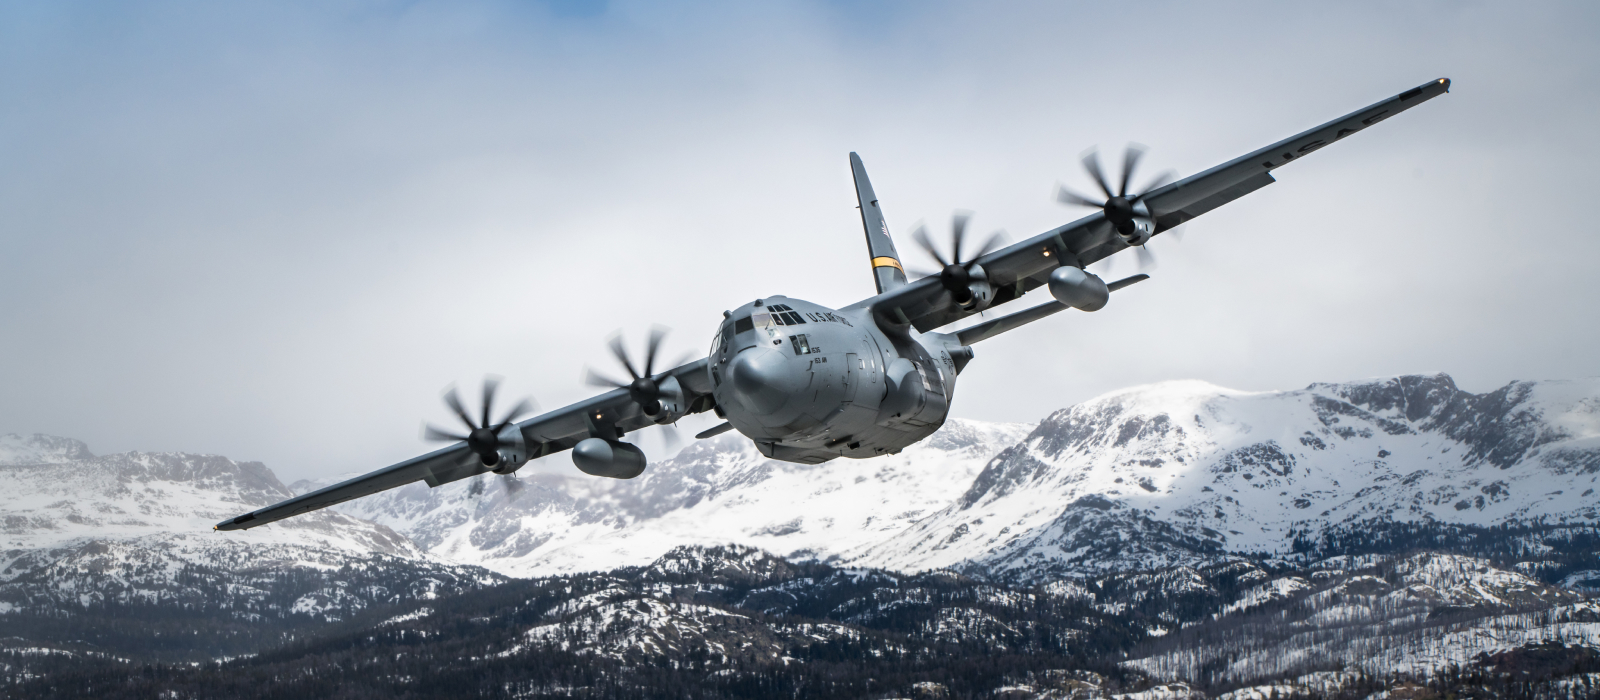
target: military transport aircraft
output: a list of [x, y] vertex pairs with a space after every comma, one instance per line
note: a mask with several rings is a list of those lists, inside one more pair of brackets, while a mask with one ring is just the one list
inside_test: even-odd
[[[1074, 222], [996, 250], [997, 238], [964, 255], [965, 218], [956, 218], [948, 260], [919, 229], [913, 237], [943, 268], [934, 274], [909, 282], [860, 158], [850, 157], [877, 295], [837, 310], [786, 296], [767, 296], [726, 312], [706, 358], [657, 372], [656, 359], [663, 333], [652, 333], [642, 364], [631, 363], [619, 336], [610, 345], [630, 377], [625, 383], [591, 374], [590, 380], [611, 390], [584, 401], [522, 421], [526, 401], [497, 422], [490, 420], [495, 384], [486, 382], [480, 414], [473, 420], [452, 390], [444, 399], [468, 429], [464, 435], [428, 428], [428, 437], [455, 443], [440, 450], [218, 523], [215, 530], [247, 529], [421, 480], [433, 487], [489, 472], [508, 476], [532, 460], [570, 449], [578, 470], [596, 476], [629, 480], [645, 471], [646, 457], [637, 445], [620, 441], [627, 433], [656, 425], [670, 425], [689, 414], [711, 411], [727, 421], [696, 436], [700, 439], [735, 429], [756, 443], [761, 453], [773, 459], [813, 464], [843, 456], [861, 459], [895, 453], [935, 432], [945, 421], [958, 375], [974, 356], [973, 345], [1065, 309], [1096, 311], [1107, 305], [1110, 293], [1147, 278], [1143, 273], [1108, 283], [1083, 268], [1131, 247], [1140, 253], [1152, 237], [1274, 182], [1272, 171], [1448, 91], [1450, 80], [1438, 79], [1195, 175], [1169, 183], [1163, 179], [1130, 193], [1131, 177], [1142, 150], [1128, 149], [1117, 186], [1107, 180], [1093, 152], [1082, 160], [1105, 199], [1093, 199], [1059, 188], [1059, 201], [1098, 210]], [[954, 331], [936, 330], [1013, 301], [1039, 286], [1048, 288], [1051, 301]]]

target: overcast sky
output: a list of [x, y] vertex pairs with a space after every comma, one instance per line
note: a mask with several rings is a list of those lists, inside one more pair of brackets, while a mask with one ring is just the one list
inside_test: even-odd
[[[591, 394], [579, 381], [586, 363], [609, 370], [603, 342], [617, 328], [638, 339], [653, 322], [672, 327], [668, 355], [704, 351], [723, 309], [776, 293], [841, 307], [873, 293], [846, 154], [861, 153], [908, 264], [917, 261], [907, 234], [920, 219], [942, 235], [954, 208], [972, 210], [980, 233], [1002, 228], [1019, 240], [1082, 216], [1051, 200], [1056, 181], [1088, 190], [1077, 156], [1094, 144], [1113, 156], [1129, 140], [1149, 145], [1148, 175], [1168, 167], [1189, 175], [1427, 81], [1449, 76], [1454, 91], [1274, 173], [1280, 182], [1194, 221], [1180, 244], [1157, 238], [1154, 279], [1120, 293], [1098, 314], [1069, 312], [981, 345], [959, 384], [954, 416], [1026, 422], [1113, 388], [1188, 377], [1254, 391], [1402, 373], [1447, 371], [1472, 392], [1518, 380], [1599, 375], [1600, 234], [1589, 215], [1600, 143], [1600, 25], [1594, 3], [948, 3], [364, 2], [300, 3], [4, 3], [0, 19], [0, 431], [83, 438], [95, 452], [188, 450], [263, 461], [287, 479], [381, 467], [421, 452], [420, 422], [448, 423], [439, 390], [501, 373], [508, 390], [555, 408]], [[1109, 276], [1133, 273], [1126, 259]]]

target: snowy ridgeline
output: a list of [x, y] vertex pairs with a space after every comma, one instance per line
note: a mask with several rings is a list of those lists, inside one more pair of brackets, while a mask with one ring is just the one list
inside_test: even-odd
[[[497, 477], [432, 489], [419, 484], [246, 532], [215, 533], [210, 524], [317, 486], [306, 481], [287, 488], [263, 465], [192, 454], [93, 455], [81, 442], [44, 436], [0, 436], [0, 472], [11, 488], [0, 504], [0, 615], [38, 623], [13, 634], [41, 648], [66, 648], [47, 616], [139, 603], [272, 631], [270, 639], [231, 627], [168, 650], [235, 654], [308, 633], [308, 626], [378, 614], [385, 630], [424, 624], [443, 613], [390, 608], [509, 585], [506, 579], [645, 567], [648, 583], [609, 585], [571, 597], [479, 656], [484, 662], [555, 647], [632, 664], [637, 654], [704, 653], [756, 640], [775, 664], [817, 643], [898, 654], [914, 648], [870, 631], [915, 609], [918, 642], [1039, 651], [1123, 639], [1127, 667], [1159, 680], [1216, 686], [1298, 675], [1318, 684], [1392, 670], [1423, 674], [1551, 640], [1597, 647], [1595, 607], [1582, 597], [1600, 587], [1600, 536], [1595, 529], [1600, 471], [1600, 381], [1517, 383], [1483, 396], [1461, 392], [1442, 374], [1313, 387], [1293, 392], [1242, 393], [1193, 382], [1165, 383], [1113, 393], [1052, 414], [1035, 427], [953, 420], [929, 440], [892, 457], [808, 466], [768, 461], [736, 434], [699, 442], [632, 481], [553, 477], [525, 478], [514, 496]], [[104, 647], [141, 643], [133, 636], [99, 639]], [[767, 615], [796, 615], [810, 621], [766, 620]]]
[[[1392, 549], [1413, 546], [1431, 530], [1452, 526], [1594, 525], [1600, 508], [1600, 380], [1516, 383], [1482, 396], [1460, 391], [1444, 374], [1318, 385], [1300, 391], [1243, 393], [1196, 382], [1170, 382], [1115, 392], [1057, 412], [1035, 426], [952, 420], [931, 438], [894, 456], [804, 466], [768, 460], [735, 433], [696, 443], [629, 482], [581, 476], [526, 476], [514, 492], [493, 475], [431, 489], [419, 483], [246, 532], [211, 533], [211, 523], [342, 478], [284, 486], [264, 465], [205, 455], [132, 453], [96, 457], [77, 440], [0, 436], [0, 466], [12, 491], [0, 505], [0, 550], [10, 557], [98, 540], [187, 536], [173, 556], [212, 557], [207, 551], [302, 548], [276, 557], [324, 566], [346, 554], [375, 553], [478, 566], [516, 577], [644, 566], [678, 545], [744, 544], [790, 557], [896, 570], [956, 568], [1034, 582], [1205, 562], [1223, 553], [1337, 555], [1365, 538]], [[1577, 569], [1530, 551], [1519, 556], [1530, 566], [1562, 569], [1582, 586], [1600, 562]]]
[[[73, 631], [46, 623], [51, 616], [147, 608], [162, 621], [107, 624], [131, 636], [170, 626], [190, 641], [154, 646], [178, 654], [191, 647], [230, 649], [249, 642], [228, 624], [250, 624], [291, 633], [295, 626], [341, 620], [365, 608], [406, 600], [427, 599], [495, 585], [506, 579], [488, 571], [438, 560], [386, 527], [329, 511], [311, 514], [280, 526], [224, 535], [211, 531], [213, 522], [293, 496], [264, 465], [207, 455], [135, 453], [95, 456], [80, 442], [58, 438], [0, 436], [0, 478], [8, 486], [0, 505], [0, 610], [13, 634], [46, 640]], [[208, 620], [201, 636], [189, 620]]]
[[[1600, 604], [1479, 559], [1450, 555], [1336, 557], [1305, 568], [1229, 557], [1198, 569], [1181, 568], [1025, 587], [990, 583], [947, 572], [908, 574], [792, 562], [749, 547], [676, 548], [646, 567], [503, 583], [496, 591], [408, 601], [355, 614], [349, 624], [301, 629], [310, 643], [191, 673], [187, 662], [166, 677], [198, 689], [264, 677], [337, 679], [398, 696], [420, 688], [417, 672], [467, 685], [487, 675], [529, 694], [574, 686], [569, 669], [582, 668], [581, 688], [610, 688], [603, 696], [650, 697], [664, 685], [729, 692], [761, 682], [800, 688], [823, 682], [840, 697], [891, 697], [1122, 698], [1267, 698], [1291, 696], [1418, 697], [1405, 688], [1468, 670], [1501, 684], [1539, 682], [1543, 697], [1584, 698], [1592, 679], [1569, 661], [1600, 664]], [[79, 655], [89, 668], [124, 668], [136, 675], [141, 661], [105, 661], [103, 639], [86, 650], [76, 638], [61, 647], [39, 644], [0, 651], [0, 663], [32, 664], [39, 654]]]
[[[1222, 552], [1290, 553], [1335, 543], [1344, 534], [1413, 525], [1594, 524], [1600, 513], [1600, 380], [1520, 382], [1480, 396], [1458, 390], [1446, 375], [1315, 385], [1299, 391], [1246, 393], [1197, 382], [1170, 382], [1115, 392], [1054, 413], [1036, 426], [952, 420], [936, 436], [895, 456], [808, 466], [769, 461], [734, 433], [696, 444], [625, 483], [574, 475], [527, 477], [514, 497], [495, 477], [433, 489], [418, 484], [339, 506], [343, 512], [392, 527], [434, 555], [515, 575], [540, 575], [645, 565], [676, 545], [739, 543], [799, 558], [901, 570], [978, 567], [1004, 576], [1040, 580], [1202, 562]], [[301, 492], [339, 479], [296, 483]]]
[[1516, 572], [1497, 569], [1482, 559], [1450, 555], [1424, 554], [1397, 559], [1387, 557], [1337, 558], [1320, 562], [1305, 575], [1288, 575], [1251, 586], [1209, 619], [1185, 622], [1155, 637], [1128, 666], [1161, 678], [1178, 678], [1206, 684], [1248, 681], [1325, 670], [1383, 676], [1426, 677], [1452, 667], [1465, 668], [1498, 651], [1555, 643], [1600, 649], [1600, 602], [1555, 586], [1545, 585]]

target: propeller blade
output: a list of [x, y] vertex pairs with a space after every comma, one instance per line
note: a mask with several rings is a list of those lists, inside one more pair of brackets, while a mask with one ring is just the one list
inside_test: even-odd
[[1138, 246], [1136, 249], [1136, 255], [1140, 271], [1152, 269], [1156, 268], [1156, 261], [1152, 252], [1145, 246]]
[[603, 388], [627, 388], [629, 384], [612, 379], [609, 377], [597, 373], [592, 370], [586, 370], [585, 383], [591, 386]]
[[507, 491], [508, 500], [513, 500], [519, 496], [523, 488], [523, 484], [512, 474], [500, 474], [502, 487]]
[[455, 387], [453, 385], [445, 392], [444, 397], [445, 402], [469, 429], [473, 429], [477, 428], [466, 412], [460, 400]]
[[695, 353], [691, 350], [682, 354], [669, 365], [668, 369], [674, 369], [682, 366], [688, 363], [693, 357]]
[[1146, 149], [1140, 145], [1130, 143], [1125, 149], [1121, 183], [1118, 195], [1126, 198], [1132, 175], [1140, 159], [1144, 154]]
[[1081, 159], [1085, 169], [1089, 172], [1108, 200], [1115, 196], [1112, 191], [1103, 173], [1099, 163], [1097, 150], [1091, 150]]
[[961, 252], [962, 244], [965, 237], [966, 227], [972, 215], [965, 213], [955, 213], [952, 218], [952, 263], [959, 265], [963, 263]]
[[525, 398], [515, 405], [505, 417], [492, 431], [497, 435], [518, 418], [535, 410], [534, 404], [531, 400]]
[[1173, 181], [1176, 177], [1177, 173], [1173, 170], [1168, 170], [1161, 173], [1132, 199], [1140, 199], [1157, 189], [1166, 185]]
[[1166, 231], [1165, 234], [1171, 236], [1173, 241], [1182, 242], [1185, 232], [1187, 223], [1180, 224]]
[[490, 375], [485, 377], [483, 385], [480, 427], [488, 427], [491, 423], [491, 411], [494, 398], [502, 378]]
[[458, 435], [441, 430], [436, 428], [431, 425], [425, 425], [424, 430], [424, 439], [431, 441], [447, 442], [463, 441], [467, 439], [467, 436]]
[[468, 491], [469, 495], [475, 498], [481, 496], [485, 490], [485, 483], [483, 478], [479, 478], [473, 480], [469, 486]]
[[1001, 247], [1007, 238], [1006, 233], [1002, 230], [994, 233], [980, 248], [977, 253], [972, 256], [974, 261]]
[[665, 335], [669, 331], [665, 327], [657, 325], [652, 327], [648, 341], [643, 376], [650, 377], [654, 376], [653, 370], [656, 358]]
[[922, 249], [939, 263], [941, 267], [947, 266], [950, 264], [937, 250], [928, 238], [925, 227], [920, 225], [912, 232], [912, 238]]
[[1099, 272], [1095, 273], [1102, 277], [1110, 277], [1110, 272], [1115, 266], [1115, 256], [1108, 256], [1094, 263], [1091, 263], [1088, 267], [1098, 266]]
[[1064, 204], [1090, 207], [1103, 210], [1104, 202], [1098, 202], [1068, 190], [1065, 186], [1058, 184], [1058, 188], [1056, 197], [1058, 201]]
[[906, 267], [905, 272], [913, 279], [919, 279], [927, 277], [935, 277], [939, 275], [939, 272], [931, 272], [924, 269], [912, 267]]
[[682, 445], [682, 440], [681, 435], [675, 425], [662, 425], [663, 431], [662, 436], [666, 454], [671, 454], [676, 452]]
[[633, 379], [637, 379], [641, 376], [637, 371], [628, 358], [626, 350], [620, 332], [611, 337], [608, 344], [613, 354], [623, 365]]

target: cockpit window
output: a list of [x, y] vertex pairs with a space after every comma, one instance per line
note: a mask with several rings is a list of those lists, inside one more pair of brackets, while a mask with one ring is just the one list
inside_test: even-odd
[[733, 324], [734, 333], [736, 334], [748, 332], [754, 330], [754, 325], [751, 317], [739, 317]]

